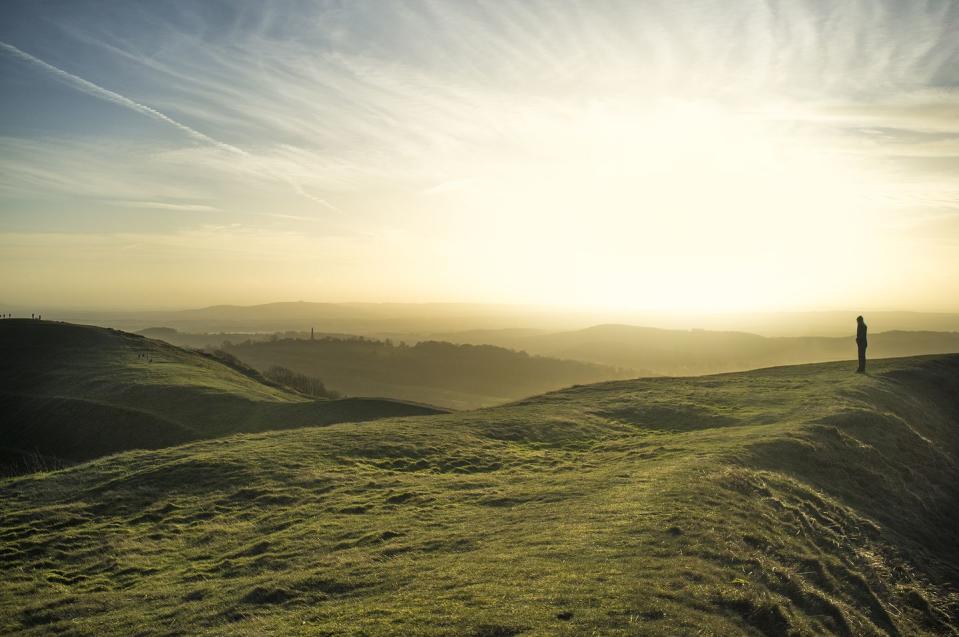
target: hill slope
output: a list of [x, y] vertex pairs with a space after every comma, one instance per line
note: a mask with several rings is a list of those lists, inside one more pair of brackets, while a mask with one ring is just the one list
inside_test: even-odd
[[568, 389], [506, 406], [474, 412], [245, 435], [147, 452], [129, 452], [58, 472], [0, 481], [0, 632], [96, 634], [156, 633], [369, 635], [736, 634], [938, 635], [959, 633], [959, 356], [874, 361], [870, 376], [853, 375], [847, 363], [820, 364], [696, 378], [621, 381]]
[[22, 469], [24, 461], [40, 463], [83, 460], [131, 448], [154, 448], [233, 433], [347, 421], [368, 420], [375, 417], [437, 413], [431, 408], [392, 401], [353, 399], [318, 402], [286, 389], [269, 385], [209, 357], [135, 335], [102, 328], [29, 320], [4, 320], [0, 322], [0, 411], [5, 416], [0, 424], [0, 471], [12, 472]]
[[535, 356], [487, 345], [458, 345], [441, 342], [420, 342], [413, 346], [395, 345], [390, 342], [353, 337], [349, 338], [283, 339], [238, 344], [225, 349], [246, 363], [262, 371], [276, 365], [319, 378], [331, 388], [352, 395], [386, 396], [461, 409], [489, 406], [568, 386], [638, 376], [635, 372], [603, 365]]

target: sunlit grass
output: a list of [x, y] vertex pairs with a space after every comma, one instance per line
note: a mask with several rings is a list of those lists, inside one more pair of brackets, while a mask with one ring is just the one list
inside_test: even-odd
[[344, 634], [476, 635], [737, 633], [940, 634], [955, 624], [955, 599], [946, 591], [956, 575], [955, 477], [957, 357], [933, 357], [880, 362], [869, 377], [853, 375], [847, 364], [826, 364], [690, 379], [651, 379], [578, 387], [507, 406], [474, 412], [238, 436], [152, 452], [131, 452], [64, 471], [0, 482], [4, 506], [0, 527], [3, 574], [0, 631], [45, 633], [61, 629], [79, 633]]

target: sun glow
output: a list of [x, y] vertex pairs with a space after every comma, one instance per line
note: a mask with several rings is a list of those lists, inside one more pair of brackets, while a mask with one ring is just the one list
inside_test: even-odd
[[811, 283], [829, 273], [855, 272], [855, 264], [866, 257], [863, 247], [846, 239], [861, 231], [865, 217], [876, 212], [866, 192], [875, 178], [860, 165], [841, 155], [824, 153], [804, 131], [781, 128], [752, 114], [707, 101], [665, 100], [650, 106], [592, 99], [576, 110], [537, 120], [498, 154], [494, 153], [450, 180], [456, 186], [428, 196], [453, 220], [448, 241], [476, 254], [476, 270], [462, 273], [480, 285], [491, 272], [496, 285], [512, 288], [517, 297], [532, 297], [539, 301], [588, 305], [720, 310], [749, 308], [759, 298], [767, 306], [782, 307], [812, 302], [821, 296]]

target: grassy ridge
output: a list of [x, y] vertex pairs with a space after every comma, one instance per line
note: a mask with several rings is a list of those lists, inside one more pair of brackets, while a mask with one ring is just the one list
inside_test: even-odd
[[254, 373], [244, 373], [206, 356], [132, 334], [101, 328], [32, 320], [0, 320], [0, 409], [5, 416], [1, 425], [0, 462], [9, 473], [20, 469], [24, 458], [50, 462], [83, 460], [130, 448], [154, 448], [233, 433], [347, 421], [369, 420], [375, 417], [435, 413], [431, 408], [385, 400], [352, 399], [332, 401], [314, 400], [284, 388], [267, 384]]
[[237, 436], [154, 451], [129, 452], [58, 472], [0, 481], [0, 632], [95, 634], [286, 634], [347, 635], [744, 634], [955, 635], [959, 626], [957, 485], [959, 481], [959, 356], [940, 356], [874, 362], [870, 376], [856, 376], [844, 362], [696, 378], [619, 381], [564, 390], [511, 405], [473, 412]]

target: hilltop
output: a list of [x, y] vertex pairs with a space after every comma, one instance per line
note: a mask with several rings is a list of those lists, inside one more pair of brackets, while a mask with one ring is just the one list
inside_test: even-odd
[[959, 355], [873, 361], [868, 376], [853, 374], [849, 363], [826, 363], [693, 378], [652, 378], [574, 387], [488, 410], [232, 436], [157, 450], [124, 453], [64, 470], [0, 481], [0, 632], [96, 634], [403, 635], [812, 635], [959, 635]]
[[234, 433], [372, 419], [376, 417], [438, 413], [438, 409], [395, 401], [374, 399], [316, 400], [266, 381], [252, 370], [230, 366], [201, 353], [184, 350], [162, 342], [110, 329], [44, 321], [10, 319], [0, 321], [0, 406], [4, 415], [0, 430], [0, 471], [15, 472], [32, 467], [84, 460], [132, 448], [155, 448]]
[[230, 353], [260, 371], [279, 366], [320, 378], [332, 388], [353, 395], [374, 395], [421, 402], [459, 409], [477, 408], [510, 401], [576, 384], [583, 384], [638, 376], [637, 371], [592, 363], [538, 356], [488, 345], [460, 345], [443, 342], [423, 341], [411, 346], [378, 340], [355, 337], [336, 337], [311, 340], [288, 338], [243, 342], [223, 347]]

